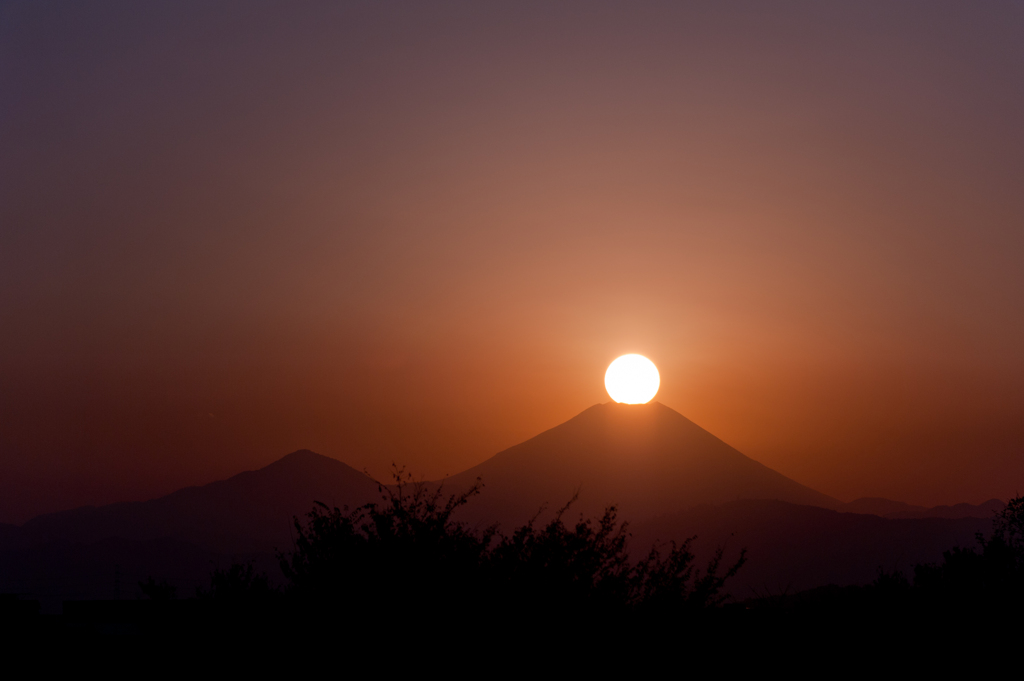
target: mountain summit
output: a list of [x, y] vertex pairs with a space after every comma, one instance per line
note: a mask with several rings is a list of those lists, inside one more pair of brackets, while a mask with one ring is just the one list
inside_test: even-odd
[[612, 503], [620, 509], [620, 517], [635, 521], [675, 512], [701, 504], [750, 499], [769, 499], [834, 509], [842, 506], [839, 501], [802, 485], [749, 458], [672, 409], [656, 402], [640, 405], [609, 403], [593, 406], [572, 419], [533, 438], [500, 453], [477, 466], [443, 480], [444, 489], [455, 492], [467, 489], [480, 477], [484, 486], [479, 496], [468, 505], [466, 512], [479, 521], [525, 522], [545, 506], [548, 511], [563, 507], [578, 491], [578, 500], [572, 505], [572, 515], [595, 516]]

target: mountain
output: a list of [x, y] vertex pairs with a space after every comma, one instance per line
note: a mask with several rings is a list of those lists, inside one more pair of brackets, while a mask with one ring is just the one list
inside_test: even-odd
[[[436, 483], [447, 492], [465, 491], [480, 477], [485, 487], [463, 509], [463, 518], [481, 526], [498, 521], [506, 531], [533, 517], [545, 506], [548, 517], [579, 492], [568, 517], [597, 516], [610, 504], [617, 504], [622, 519], [630, 522], [633, 549], [642, 553], [654, 543], [698, 537], [692, 546], [702, 561], [723, 545], [729, 560], [746, 546], [749, 560], [732, 586], [737, 596], [808, 588], [826, 584], [859, 584], [875, 578], [878, 568], [911, 570], [915, 563], [937, 561], [952, 545], [973, 546], [975, 533], [989, 530], [993, 501], [979, 507], [925, 509], [874, 498], [844, 504], [800, 484], [750, 459], [668, 407], [655, 403], [646, 405], [598, 404], [563, 424], [500, 453], [469, 470]], [[58, 612], [65, 598], [138, 597], [138, 583], [151, 576], [172, 583], [183, 597], [208, 584], [211, 569], [250, 560], [273, 579], [281, 579], [274, 549], [287, 551], [292, 545], [294, 517], [303, 517], [317, 500], [332, 506], [356, 506], [381, 498], [377, 482], [341, 462], [303, 449], [261, 469], [199, 487], [186, 488], [155, 500], [76, 509], [39, 516], [21, 526], [0, 525], [0, 593], [22, 593], [41, 600], [47, 612]], [[896, 516], [921, 513], [981, 514], [986, 517], [909, 518]]]
[[578, 492], [571, 514], [598, 515], [609, 505], [617, 505], [621, 517], [637, 521], [704, 504], [714, 504], [744, 499], [772, 499], [802, 505], [839, 509], [841, 502], [802, 485], [749, 458], [673, 410], [659, 403], [636, 405], [609, 403], [593, 406], [568, 421], [500, 453], [477, 466], [443, 481], [444, 489], [460, 493], [480, 478], [484, 488], [467, 507], [467, 516], [482, 523], [500, 521], [504, 526], [523, 523], [544, 507], [549, 511], [562, 507]]
[[988, 534], [991, 530], [991, 518], [889, 518], [786, 503], [774, 500], [741, 500], [715, 505], [703, 505], [631, 525], [632, 545], [641, 552], [654, 544], [696, 537], [691, 547], [701, 561], [707, 560], [720, 545], [725, 549], [725, 561], [735, 560], [742, 548], [747, 550], [747, 562], [730, 584], [731, 593], [738, 598], [789, 593], [828, 584], [848, 585], [869, 583], [877, 577], [880, 569], [901, 571], [912, 579], [915, 564], [941, 562], [943, 552], [954, 547], [977, 547], [976, 533]]
[[887, 518], [945, 518], [949, 519], [972, 518], [981, 518], [990, 519], [1005, 507], [1005, 503], [997, 499], [991, 499], [979, 505], [963, 503], [952, 505], [943, 505], [929, 508], [881, 498], [865, 497], [843, 505], [840, 510], [854, 513], [871, 514]]
[[[366, 475], [339, 461], [301, 449], [259, 470], [244, 472], [227, 479], [198, 487], [189, 487], [151, 501], [119, 503], [101, 507], [87, 507], [39, 516], [25, 523], [17, 537], [19, 543], [92, 542], [112, 538], [127, 540], [175, 539], [224, 552], [284, 549], [291, 545], [294, 516], [303, 517], [318, 500], [331, 506], [358, 505], [379, 499], [378, 485]], [[7, 543], [11, 542], [10, 532], [5, 532]]]
[[258, 470], [244, 472], [222, 481], [183, 489], [154, 500], [75, 509], [39, 516], [20, 526], [0, 525], [0, 593], [25, 594], [42, 602], [44, 612], [59, 613], [64, 599], [139, 598], [139, 582], [151, 577], [170, 582], [183, 598], [195, 594], [196, 587], [208, 587], [211, 570], [239, 561], [254, 561], [255, 567], [277, 581], [281, 578], [274, 550], [290, 550], [294, 534], [293, 517], [304, 517], [318, 500], [331, 506], [354, 506], [380, 499], [378, 483], [342, 462], [302, 449]]

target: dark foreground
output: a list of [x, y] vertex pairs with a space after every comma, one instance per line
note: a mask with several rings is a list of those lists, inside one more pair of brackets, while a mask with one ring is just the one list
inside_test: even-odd
[[923, 598], [911, 587], [873, 586], [863, 587], [825, 587], [788, 596], [729, 604], [684, 616], [582, 616], [551, 611], [496, 613], [483, 609], [458, 615], [399, 611], [360, 616], [282, 601], [258, 604], [225, 604], [199, 598], [167, 600], [68, 601], [61, 615], [40, 615], [33, 601], [5, 601], [2, 606], [2, 638], [8, 651], [43, 646], [56, 651], [178, 649], [230, 656], [238, 651], [264, 648], [306, 650], [308, 655], [381, 655], [391, 663], [408, 663], [440, 653], [465, 657], [500, 655], [510, 665], [541, 654], [558, 658], [584, 656], [612, 661], [635, 655], [705, 656], [734, 663], [776, 660], [799, 650], [808, 655], [843, 650], [844, 664], [856, 665], [857, 657], [934, 655], [949, 660], [972, 656], [981, 664], [991, 655], [1015, 650], [1024, 635], [1019, 601], [996, 604], [939, 602]]
[[445, 498], [424, 488], [399, 484], [380, 504], [368, 504], [351, 511], [319, 506], [296, 526], [295, 551], [278, 555], [284, 582], [279, 587], [248, 563], [213, 572], [209, 587], [180, 599], [174, 587], [152, 578], [138, 585], [145, 599], [65, 602], [61, 615], [42, 615], [37, 601], [0, 597], [0, 632], [3, 642], [31, 641], [48, 644], [131, 642], [134, 646], [190, 644], [225, 652], [238, 645], [321, 644], [334, 653], [373, 654], [398, 658], [420, 655], [494, 651], [521, 657], [544, 651], [556, 656], [586, 652], [588, 661], [635, 651], [745, 655], [753, 651], [848, 648], [855, 643], [859, 652], [889, 650], [905, 652], [955, 644], [956, 650], [999, 651], [993, 644], [1016, 646], [1024, 632], [1020, 615], [1024, 601], [1024, 498], [1013, 499], [994, 520], [991, 535], [978, 537], [977, 548], [947, 550], [941, 563], [916, 566], [912, 575], [881, 572], [871, 585], [841, 587], [831, 586], [790, 594], [770, 594], [736, 603], [728, 597], [728, 582], [745, 566], [745, 552], [727, 558], [720, 549], [707, 564], [698, 566], [687, 542], [654, 547], [641, 560], [631, 560], [626, 529], [610, 508], [600, 520], [565, 524], [562, 513], [541, 527], [529, 522], [506, 537], [493, 529], [474, 531], [452, 517], [473, 495]]

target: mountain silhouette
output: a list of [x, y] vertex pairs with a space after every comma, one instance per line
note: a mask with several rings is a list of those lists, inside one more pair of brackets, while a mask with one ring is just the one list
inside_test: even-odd
[[641, 549], [666, 541], [697, 537], [692, 547], [699, 556], [711, 556], [718, 546], [727, 548], [727, 557], [736, 555], [741, 547], [747, 550], [748, 562], [732, 582], [730, 590], [738, 598], [798, 591], [828, 584], [851, 585], [871, 583], [882, 569], [912, 574], [914, 564], [941, 562], [943, 551], [956, 547], [975, 547], [977, 533], [989, 534], [992, 517], [930, 518], [892, 518], [785, 503], [775, 500], [741, 500], [715, 505], [704, 505], [632, 524], [633, 545]]
[[[257, 471], [243, 472], [228, 479], [197, 487], [189, 487], [150, 501], [118, 503], [101, 507], [86, 507], [39, 516], [23, 524], [18, 543], [89, 542], [112, 538], [128, 540], [177, 539], [227, 552], [262, 551], [290, 547], [293, 530], [292, 517], [302, 517], [311, 510], [315, 501], [338, 506], [354, 506], [379, 499], [378, 485], [366, 475], [337, 460], [301, 449]], [[13, 539], [9, 527], [5, 535], [9, 546]]]
[[1005, 503], [997, 499], [991, 499], [979, 505], [964, 503], [931, 507], [918, 506], [877, 497], [866, 497], [844, 504], [841, 510], [854, 513], [870, 514], [892, 519], [933, 518], [959, 519], [964, 518], [991, 518], [1005, 507]]
[[[992, 511], [1002, 507], [1002, 502], [926, 509], [881, 499], [862, 499], [847, 505], [802, 485], [749, 458], [661, 403], [623, 405], [610, 403], [593, 406], [568, 421], [439, 483], [446, 494], [463, 492], [481, 478], [484, 488], [463, 509], [463, 519], [482, 526], [498, 522], [506, 532], [538, 515], [541, 507], [549, 517], [579, 493], [567, 517], [599, 517], [606, 506], [616, 504], [621, 520], [630, 521], [636, 550], [645, 551], [653, 543], [699, 536], [695, 549], [708, 556], [719, 545], [735, 551], [748, 546], [750, 559], [736, 581], [737, 596], [822, 585], [866, 583], [875, 577], [878, 567], [906, 569], [918, 562], [935, 562], [953, 545], [967, 546], [990, 525]], [[249, 559], [269, 574], [279, 574], [274, 550], [289, 551], [293, 545], [293, 518], [307, 514], [316, 502], [349, 508], [381, 499], [377, 481], [337, 460], [301, 449], [263, 468], [199, 487], [189, 487], [154, 500], [75, 509], [39, 516], [20, 526], [0, 525], [0, 593], [32, 594], [54, 612], [64, 598], [134, 597], [138, 582], [151, 576], [167, 580], [185, 595], [208, 583], [211, 567]]]
[[634, 521], [676, 512], [702, 504], [714, 504], [744, 499], [766, 499], [834, 509], [842, 507], [839, 501], [800, 484], [746, 456], [675, 411], [659, 403], [636, 405], [609, 403], [593, 406], [566, 422], [498, 454], [479, 465], [442, 481], [445, 489], [458, 492], [470, 487], [478, 477], [484, 482], [482, 491], [465, 510], [476, 521], [518, 525], [536, 515], [543, 505], [551, 512], [563, 506], [578, 492], [571, 514], [599, 515], [604, 508], [615, 503], [622, 517]]

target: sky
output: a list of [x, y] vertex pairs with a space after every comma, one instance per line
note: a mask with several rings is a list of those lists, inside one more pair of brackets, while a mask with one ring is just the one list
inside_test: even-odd
[[602, 383], [605, 366], [622, 353], [643, 353], [659, 366], [663, 387], [656, 398], [763, 464], [840, 500], [875, 495], [924, 505], [1006, 499], [1024, 489], [1024, 6], [1019, 2], [595, 2], [66, 3], [0, 1], [0, 522], [17, 522], [57, 509], [147, 498], [266, 465], [295, 449], [310, 448], [381, 478], [393, 462], [428, 480], [456, 473], [608, 399]]

